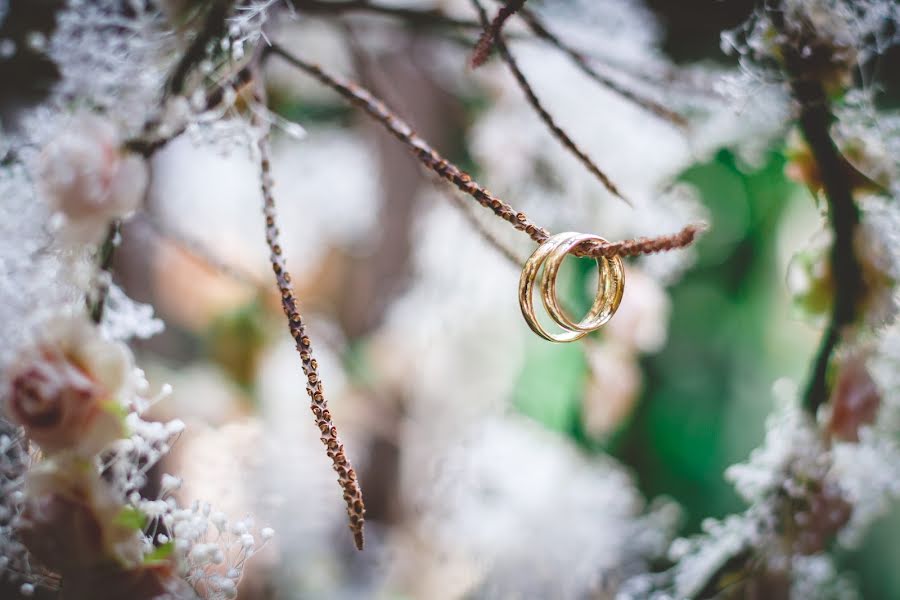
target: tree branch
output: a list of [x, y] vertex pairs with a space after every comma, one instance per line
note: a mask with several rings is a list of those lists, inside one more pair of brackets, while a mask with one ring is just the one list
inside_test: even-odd
[[681, 128], [686, 128], [688, 123], [685, 117], [655, 101], [638, 94], [605, 75], [598, 72], [590, 63], [586, 56], [568, 45], [560, 38], [546, 27], [535, 13], [527, 8], [523, 8], [518, 14], [524, 20], [535, 35], [558, 49], [571, 59], [574, 64], [585, 74], [598, 83], [658, 117]]
[[[855, 253], [854, 234], [859, 221], [859, 212], [854, 200], [851, 183], [846, 174], [846, 162], [830, 135], [830, 125], [833, 120], [827, 95], [822, 82], [815, 78], [801, 47], [783, 43], [782, 50], [785, 72], [789, 79], [791, 94], [799, 109], [798, 123], [821, 175], [824, 193], [828, 206], [828, 219], [834, 237], [829, 256], [829, 262], [834, 291], [832, 313], [815, 358], [803, 400], [804, 406], [813, 416], [829, 395], [827, 377], [830, 360], [845, 327], [854, 321], [859, 300], [864, 291], [860, 265]], [[780, 11], [771, 11], [772, 24], [790, 39], [790, 32], [786, 32], [786, 24]]]
[[483, 8], [480, 4], [476, 4], [476, 8], [481, 15], [481, 19], [483, 31], [477, 42], [472, 55], [470, 63], [472, 68], [476, 68], [486, 61], [495, 42], [499, 40], [502, 28], [508, 18], [523, 8], [526, 0], [507, 0], [499, 10], [497, 14], [492, 21], [488, 22]]
[[[525, 232], [537, 243], [543, 243], [550, 237], [550, 233], [530, 220], [523, 212], [518, 212], [510, 205], [474, 181], [471, 176], [439, 154], [404, 121], [367, 90], [353, 83], [326, 72], [319, 66], [305, 61], [285, 50], [277, 44], [273, 44], [269, 50], [297, 68], [317, 79], [362, 109], [370, 116], [381, 124], [396, 138], [409, 148], [421, 163], [509, 223], [516, 229]], [[610, 257], [616, 255], [631, 256], [672, 250], [690, 245], [705, 228], [704, 224], [692, 224], [673, 235], [616, 242], [587, 244], [576, 254], [597, 257]]]
[[480, 25], [475, 21], [453, 18], [439, 9], [418, 9], [384, 5], [366, 0], [348, 0], [329, 2], [318, 0], [290, 0], [291, 4], [296, 10], [310, 14], [318, 15], [339, 14], [354, 12], [368, 13], [402, 20], [412, 25], [425, 26], [455, 27], [469, 29], [481, 29]]
[[115, 219], [109, 225], [106, 236], [99, 249], [98, 256], [99, 256], [96, 289], [96, 297], [90, 308], [90, 318], [96, 325], [101, 323], [111, 282], [111, 267], [114, 254], [120, 242], [121, 219]]
[[[503, 34], [498, 28], [493, 35], [493, 42], [508, 67], [525, 95], [529, 103], [557, 140], [579, 160], [589, 172], [595, 176], [609, 192], [631, 205], [630, 201], [622, 194], [611, 180], [584, 151], [580, 149], [567, 133], [558, 125], [552, 116], [544, 107], [525, 76], [505, 42]], [[488, 16], [480, 0], [471, 0], [486, 30], [493, 25], [488, 20]]]

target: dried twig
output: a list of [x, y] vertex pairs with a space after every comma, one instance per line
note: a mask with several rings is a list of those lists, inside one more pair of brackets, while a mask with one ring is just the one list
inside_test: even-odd
[[[630, 204], [629, 200], [622, 194], [611, 180], [584, 151], [580, 149], [567, 133], [559, 126], [542, 104], [506, 44], [502, 32], [498, 30], [494, 35], [494, 42], [501, 56], [524, 93], [529, 103], [560, 143], [568, 150], [577, 157], [587, 170], [595, 176], [609, 192]], [[480, 0], [471, 0], [486, 30], [489, 26], [487, 14]]]
[[[827, 372], [831, 357], [840, 340], [844, 328], [853, 322], [860, 299], [864, 292], [861, 267], [854, 251], [854, 233], [859, 222], [859, 211], [854, 201], [851, 182], [847, 176], [846, 162], [830, 135], [830, 125], [833, 119], [827, 94], [804, 52], [805, 47], [783, 44], [781, 48], [784, 70], [789, 79], [791, 94], [799, 109], [798, 123], [820, 173], [825, 196], [827, 201], [829, 222], [834, 236], [829, 259], [834, 292], [832, 314], [816, 355], [804, 396], [804, 406], [813, 416], [828, 397]], [[772, 8], [770, 14], [773, 24], [790, 40], [790, 33], [781, 8]]]
[[[424, 165], [509, 223], [516, 229], [525, 232], [536, 242], [542, 243], [549, 238], [550, 233], [530, 220], [525, 214], [516, 210], [473, 180], [471, 176], [439, 154], [406, 123], [370, 92], [353, 83], [326, 72], [319, 66], [305, 61], [288, 52], [276, 43], [268, 49], [299, 69], [314, 77], [359, 107], [381, 124], [396, 138], [406, 145]], [[677, 234], [655, 238], [646, 238], [609, 243], [588, 245], [586, 254], [592, 256], [633, 255], [646, 254], [677, 249], [692, 243], [704, 226], [696, 224], [687, 226]]]
[[439, 9], [419, 9], [404, 7], [383, 5], [365, 0], [349, 0], [329, 2], [318, 0], [290, 0], [292, 6], [299, 11], [311, 14], [338, 14], [354, 12], [366, 12], [371, 14], [400, 19], [411, 25], [420, 26], [428, 26], [453, 27], [469, 29], [482, 29], [476, 21], [453, 18]]
[[98, 251], [98, 272], [96, 276], [96, 286], [95, 290], [96, 296], [93, 302], [89, 307], [91, 320], [97, 324], [101, 323], [111, 282], [111, 269], [114, 253], [120, 242], [121, 219], [115, 219], [109, 225], [106, 236]]
[[486, 242], [500, 253], [510, 263], [518, 269], [523, 267], [525, 260], [519, 257], [516, 252], [502, 241], [482, 223], [480, 219], [473, 213], [471, 205], [465, 202], [458, 196], [451, 193], [444, 194], [459, 210], [462, 215], [471, 226]]
[[167, 83], [166, 90], [169, 96], [179, 95], [183, 90], [186, 81], [193, 68], [206, 56], [208, 45], [214, 40], [223, 36], [226, 29], [226, 17], [231, 3], [225, 0], [214, 0], [207, 10], [202, 28], [198, 32], [175, 67]]
[[[508, 18], [524, 7], [525, 0], [507, 0], [490, 23], [486, 23], [486, 19], [481, 19], [484, 29], [480, 37], [475, 46], [470, 63], [472, 68], [476, 68], [486, 61], [494, 44], [498, 40], [503, 26]], [[479, 4], [478, 8], [479, 12], [483, 12], [483, 8]]]
[[[127, 150], [148, 158], [161, 149], [173, 140], [183, 134], [186, 128], [186, 124], [181, 125], [173, 131], [160, 136], [157, 132], [160, 126], [159, 119], [155, 118], [148, 121], [143, 128], [143, 133], [139, 136], [126, 141], [123, 146]], [[211, 110], [220, 104], [224, 98], [227, 89], [239, 89], [250, 81], [252, 75], [250, 66], [245, 66], [209, 91], [203, 103], [202, 110]]]
[[[311, 408], [321, 435], [321, 439], [333, 463], [347, 508], [349, 523], [357, 549], [362, 550], [364, 542], [363, 532], [365, 509], [361, 490], [356, 473], [346, 455], [326, 402], [323, 385], [318, 372], [318, 364], [313, 355], [312, 345], [303, 320], [298, 310], [290, 275], [286, 268], [282, 250], [279, 244], [279, 232], [276, 222], [276, 213], [268, 143], [268, 128], [264, 128], [258, 140], [261, 170], [261, 187], [263, 195], [266, 239], [270, 252], [270, 259], [282, 300], [282, 307], [288, 319], [288, 326], [301, 358], [303, 372], [307, 379], [306, 391], [311, 400]], [[259, 81], [256, 87], [257, 100], [264, 105], [263, 94]]]
[[638, 256], [670, 251], [686, 247], [692, 244], [707, 227], [704, 223], [687, 224], [681, 231], [674, 234], [655, 237], [651, 238], [645, 237], [635, 239], [604, 243], [586, 243], [572, 253], [578, 256], [606, 257], [619, 256]]
[[524, 20], [535, 35], [558, 49], [571, 59], [574, 64], [591, 79], [658, 117], [681, 128], [687, 127], [688, 123], [685, 117], [655, 101], [639, 94], [607, 76], [600, 73], [592, 66], [586, 56], [568, 45], [558, 36], [550, 31], [533, 11], [524, 8], [517, 13]]

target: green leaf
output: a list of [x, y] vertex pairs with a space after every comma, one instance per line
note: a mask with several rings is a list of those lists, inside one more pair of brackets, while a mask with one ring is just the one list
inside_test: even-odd
[[147, 518], [145, 514], [138, 509], [130, 506], [126, 506], [115, 516], [114, 523], [120, 526], [138, 530], [143, 530], [147, 523]]
[[151, 552], [144, 557], [143, 563], [146, 565], [150, 565], [166, 561], [172, 554], [174, 550], [174, 541], [171, 540], [158, 546]]
[[587, 375], [587, 365], [581, 347], [576, 344], [554, 344], [535, 338], [528, 341], [525, 364], [518, 381], [514, 397], [514, 405], [522, 413], [541, 423], [549, 429], [570, 435], [577, 430], [580, 411], [580, 402]]

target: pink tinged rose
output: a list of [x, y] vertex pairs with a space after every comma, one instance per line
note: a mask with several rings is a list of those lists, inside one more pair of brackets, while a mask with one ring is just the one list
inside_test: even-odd
[[72, 240], [85, 243], [99, 242], [110, 221], [127, 215], [139, 207], [146, 190], [148, 179], [147, 168], [143, 159], [122, 150], [122, 140], [116, 127], [112, 122], [94, 114], [82, 113], [74, 116], [70, 124], [45, 146], [39, 159], [38, 172], [41, 189], [51, 209], [64, 215], [66, 223], [64, 235]]
[[43, 453], [52, 454], [71, 449], [83, 455], [95, 455], [124, 434], [123, 421], [109, 390], [60, 351], [46, 351], [33, 360], [20, 366], [12, 373], [6, 397], [6, 412], [11, 421], [24, 427], [29, 438], [40, 446]]
[[21, 351], [19, 362], [10, 368], [2, 395], [3, 407], [10, 420], [24, 427], [28, 435], [47, 455], [68, 450], [84, 456], [94, 455], [125, 434], [121, 408], [133, 395], [133, 362], [127, 346], [103, 338], [95, 326], [84, 316], [60, 316], [47, 328], [48, 336], [35, 347]]

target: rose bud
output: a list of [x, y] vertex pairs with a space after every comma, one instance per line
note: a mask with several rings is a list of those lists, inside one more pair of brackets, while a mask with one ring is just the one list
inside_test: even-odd
[[147, 169], [143, 159], [121, 150], [122, 141], [115, 126], [98, 115], [83, 113], [73, 117], [72, 123], [42, 150], [38, 167], [39, 181], [44, 196], [53, 210], [63, 214], [66, 219], [66, 236], [79, 242], [94, 243], [101, 239], [110, 221], [133, 212], [139, 205], [145, 193], [148, 179]]

